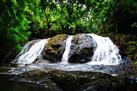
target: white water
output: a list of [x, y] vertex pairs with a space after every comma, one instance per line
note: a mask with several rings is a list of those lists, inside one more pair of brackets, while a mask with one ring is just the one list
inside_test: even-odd
[[[91, 36], [96, 43], [97, 44], [97, 48], [95, 49], [94, 54], [91, 61], [86, 64], [91, 65], [117, 65], [122, 61], [121, 56], [120, 56], [118, 47], [115, 45], [113, 43], [109, 37], [105, 37], [99, 36], [95, 34], [86, 34], [90, 36]], [[72, 36], [68, 37], [68, 38], [66, 42], [66, 46], [64, 54], [63, 54], [61, 63], [64, 64], [69, 64], [68, 61], [70, 49], [72, 38], [73, 40], [73, 36]]]
[[23, 47], [21, 51], [17, 56], [18, 57], [27, 52], [28, 51], [30, 46], [33, 42], [34, 41], [31, 41], [29, 42]]
[[35, 61], [36, 58], [39, 57], [44, 48], [45, 45], [48, 41], [48, 39], [42, 39], [36, 43], [30, 47], [30, 46], [32, 42], [33, 41], [31, 41], [23, 47], [23, 49], [19, 54], [15, 60], [17, 64], [29, 64]]
[[[110, 39], [111, 38], [106, 37], [102, 37], [95, 34], [86, 34], [90, 36], [91, 36], [96, 43], [97, 45], [96, 50], [95, 48], [94, 53], [91, 61], [87, 63], [84, 64], [89, 65], [116, 65], [120, 64], [121, 60], [122, 62], [121, 56], [120, 56], [118, 47], [115, 45], [113, 43]], [[31, 45], [33, 41], [31, 41], [27, 44], [25, 45], [23, 49], [19, 54], [17, 57], [16, 61], [18, 61], [15, 63], [20, 64], [29, 64], [33, 62], [40, 56], [42, 51], [43, 51], [45, 45], [48, 41], [48, 39], [43, 39], [41, 40], [30, 47], [30, 45]], [[70, 65], [72, 65], [68, 63], [69, 55], [71, 44], [71, 42], [73, 38], [73, 36], [69, 36], [66, 41], [66, 45], [65, 50], [62, 56], [61, 62], [58, 64]], [[81, 63], [80, 65], [82, 65]]]
[[66, 41], [66, 45], [65, 50], [62, 57], [61, 62], [61, 64], [68, 64], [69, 53], [70, 51], [71, 42], [73, 38], [73, 36], [69, 36]]
[[[123, 61], [120, 54], [119, 55], [119, 50], [117, 46], [113, 44], [113, 42], [107, 37], [102, 37], [95, 34], [86, 34], [92, 37], [95, 42], [97, 46], [94, 51], [93, 57], [92, 57], [91, 61], [86, 63], [80, 64], [72, 64], [68, 62], [70, 50], [71, 44], [71, 42], [73, 38], [73, 36], [69, 36], [66, 41], [66, 45], [65, 50], [62, 56], [62, 59], [60, 63], [51, 63], [47, 61], [45, 61], [41, 63], [37, 64], [32, 64], [28, 66], [33, 69], [33, 68], [44, 69], [55, 69], [71, 71], [91, 71], [100, 72], [109, 73], [111, 74], [117, 72], [121, 73], [121, 69], [122, 71], [123, 69], [120, 64]], [[43, 39], [35, 43], [32, 41], [31, 41], [24, 46], [22, 50], [18, 55], [16, 59], [17, 60], [13, 62], [15, 63], [20, 64], [29, 64], [33, 62], [40, 56], [42, 51], [43, 51], [44, 47], [48, 41], [50, 39]]]
[[110, 39], [109, 37], [103, 37], [93, 34], [87, 34], [89, 35], [94, 39], [97, 44], [97, 47], [92, 58], [92, 60], [87, 64], [94, 65], [117, 65], [122, 61], [121, 56], [119, 53], [119, 50], [117, 46], [113, 44], [113, 43]]

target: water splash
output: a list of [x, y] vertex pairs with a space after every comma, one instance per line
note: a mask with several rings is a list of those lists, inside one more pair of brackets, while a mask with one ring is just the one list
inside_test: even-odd
[[[123, 73], [126, 67], [127, 69], [126, 65], [122, 64], [123, 63], [125, 62], [121, 57], [120, 53], [119, 55], [119, 50], [117, 46], [113, 44], [113, 43], [110, 38], [106, 37], [102, 37], [95, 34], [85, 34], [91, 36], [96, 43], [97, 47], [96, 45], [93, 56], [90, 62], [85, 63], [81, 64], [80, 63], [72, 64], [68, 62], [70, 49], [71, 49], [71, 42], [73, 38], [73, 36], [69, 36], [66, 41], [66, 45], [64, 53], [63, 53], [61, 62], [55, 63], [51, 63], [47, 61], [44, 60], [42, 63], [36, 64], [32, 64], [28, 66], [33, 69], [33, 68], [40, 69], [55, 69], [71, 71], [89, 71], [102, 72], [112, 74], [118, 73], [119, 75], [123, 69]], [[48, 41], [48, 39], [44, 39], [40, 40], [34, 44], [33, 43], [35, 42], [31, 41], [25, 45], [23, 49], [19, 54], [16, 59], [16, 63], [19, 64], [29, 64], [33, 62], [40, 56], [42, 51], [43, 51], [45, 45]]]
[[113, 43], [109, 37], [102, 37], [95, 34], [87, 34], [89, 35], [94, 39], [97, 44], [97, 47], [95, 51], [91, 61], [90, 60], [89, 64], [94, 65], [102, 65], [100, 64], [105, 65], [116, 65], [120, 64], [121, 60], [122, 61], [120, 53], [119, 55], [119, 50], [117, 46], [113, 44]]
[[42, 39], [40, 40], [34, 44], [32, 46], [33, 41], [31, 41], [23, 47], [22, 51], [19, 53], [14, 62], [16, 62], [18, 64], [29, 64], [35, 61], [36, 58], [39, 57], [44, 48], [45, 45], [48, 41], [48, 39]]
[[68, 62], [69, 54], [70, 50], [71, 42], [73, 38], [73, 36], [69, 36], [66, 41], [66, 43], [65, 52], [64, 52], [61, 60], [61, 64], [67, 64]]
[[[109, 37], [102, 37], [95, 34], [87, 34], [87, 35], [91, 36], [96, 43], [97, 45], [96, 50], [95, 48], [94, 53], [91, 61], [87, 63], [90, 65], [117, 65], [121, 63], [122, 59], [120, 53], [119, 55], [119, 50], [117, 46], [113, 44], [113, 43]], [[36, 58], [40, 56], [41, 52], [42, 52], [45, 45], [48, 41], [48, 39], [43, 39], [39, 41], [33, 45], [32, 45], [33, 41], [31, 41], [27, 44], [25, 45], [23, 49], [19, 54], [16, 59], [16, 63], [19, 64], [28, 64], [34, 62]], [[69, 36], [66, 41], [66, 45], [65, 50], [62, 56], [61, 63], [62, 64], [69, 64], [68, 62], [70, 49], [72, 38], [73, 40], [73, 36]], [[32, 46], [30, 46], [31, 44]]]
[[28, 51], [30, 46], [34, 41], [35, 40], [28, 42], [22, 49], [20, 53], [16, 56], [17, 58]]

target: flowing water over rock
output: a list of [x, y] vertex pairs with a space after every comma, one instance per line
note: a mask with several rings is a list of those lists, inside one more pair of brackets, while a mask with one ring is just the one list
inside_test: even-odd
[[17, 56], [15, 60], [16, 63], [19, 64], [29, 64], [33, 62], [35, 62], [33, 61], [37, 59], [35, 58], [37, 58], [41, 55], [41, 51], [42, 52], [45, 45], [48, 41], [48, 39], [44, 39], [40, 40], [37, 42], [33, 44], [32, 45], [33, 41], [31, 41], [24, 46], [22, 50]]
[[109, 37], [103, 37], [93, 34], [89, 34], [96, 42], [97, 43], [97, 47], [95, 51], [92, 59], [90, 63], [88, 63], [92, 65], [97, 64], [112, 65], [117, 65], [121, 63], [122, 61], [121, 55], [119, 54], [119, 50], [117, 46], [113, 44], [113, 43]]
[[[35, 40], [31, 41], [24, 46], [21, 52], [17, 55], [16, 59], [13, 62], [11, 62], [19, 66], [9, 67], [0, 67], [0, 79], [1, 83], [0, 84], [3, 87], [0, 87], [3, 91], [40, 91], [38, 90], [45, 91], [135, 91], [137, 90], [136, 85], [137, 85], [136, 81], [136, 77], [130, 78], [126, 77], [122, 78], [119, 78], [120, 75], [125, 74], [128, 72], [129, 68], [129, 60], [127, 59], [123, 59], [123, 57], [119, 54], [119, 50], [117, 46], [113, 44], [113, 42], [107, 37], [102, 37], [95, 34], [84, 34], [68, 35], [62, 34], [47, 39]], [[7, 87], [7, 83], [8, 81], [10, 90], [5, 87]], [[134, 79], [135, 80], [130, 82], [130, 79]], [[113, 77], [116, 76], [118, 77]]]
[[[43, 39], [33, 44], [32, 45], [32, 41], [27, 44], [23, 47], [23, 49], [19, 54], [14, 62], [17, 64], [31, 64], [30, 68], [49, 69], [57, 69], [71, 71], [90, 71], [107, 73], [112, 74], [119, 74], [123, 72], [127, 69], [127, 59], [122, 59], [121, 55], [119, 54], [119, 50], [117, 46], [113, 44], [113, 43], [110, 38], [106, 37], [99, 36], [95, 34], [79, 34], [75, 35], [72, 35], [67, 37], [62, 37], [62, 35], [59, 35], [49, 39]], [[44, 45], [46, 49], [45, 53], [46, 58], [40, 59], [39, 60], [39, 56], [44, 56], [40, 53], [44, 52]], [[55, 60], [59, 60], [60, 59], [62, 61], [55, 61], [53, 64], [50, 60], [50, 58]], [[51, 41], [55, 42], [56, 43], [51, 43]], [[62, 56], [61, 57], [57, 55], [61, 55], [62, 54]], [[37, 62], [37, 64], [36, 64], [32, 62]], [[51, 52], [47, 52], [49, 49], [50, 51]], [[60, 50], [62, 50], [61, 53], [60, 52]], [[39, 61], [41, 62], [43, 63], [39, 63]], [[62, 53], [63, 52], [64, 49], [64, 53]], [[50, 42], [50, 46], [49, 44]], [[52, 50], [51, 48], [52, 46]]]
[[64, 51], [61, 61], [62, 59], [61, 63], [63, 64], [67, 64], [68, 63], [69, 53], [70, 52], [71, 42], [73, 38], [73, 36], [69, 36], [67, 40], [66, 41], [66, 45], [67, 45], [65, 49], [65, 53]]

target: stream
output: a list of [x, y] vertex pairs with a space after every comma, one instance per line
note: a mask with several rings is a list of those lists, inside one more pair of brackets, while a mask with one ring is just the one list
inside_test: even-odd
[[[137, 91], [137, 79], [136, 75], [133, 75], [132, 72], [131, 68], [130, 61], [127, 57], [122, 57], [119, 52], [120, 51], [117, 46], [113, 43], [109, 37], [104, 37], [94, 34], [78, 34], [76, 35], [62, 35], [58, 35], [51, 38], [45, 39], [33, 40], [29, 42], [24, 46], [22, 50], [11, 63], [10, 66], [1, 66], [0, 69], [0, 87], [1, 91]], [[72, 87], [69, 86], [72, 85]]]

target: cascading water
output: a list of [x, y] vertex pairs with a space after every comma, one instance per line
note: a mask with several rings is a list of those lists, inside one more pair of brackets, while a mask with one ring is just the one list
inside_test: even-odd
[[68, 62], [69, 54], [70, 50], [71, 42], [73, 38], [73, 36], [69, 36], [66, 41], [65, 53], [64, 51], [61, 61], [62, 64], [67, 64]]
[[42, 52], [45, 45], [48, 41], [48, 39], [42, 39], [40, 40], [34, 44], [35, 45], [30, 46], [33, 41], [31, 41], [23, 47], [23, 50], [19, 53], [14, 62], [16, 62], [18, 64], [29, 64], [35, 61], [35, 60], [39, 55], [40, 57], [41, 52]]
[[[128, 70], [123, 68], [127, 67], [121, 65], [122, 61], [124, 61], [119, 53], [119, 50], [108, 37], [103, 37], [93, 34], [79, 34], [75, 36], [69, 36], [67, 40], [65, 36], [66, 41], [61, 38], [61, 41], [57, 41], [57, 43], [50, 41], [54, 44], [49, 46], [49, 43], [50, 45], [49, 39], [44, 39], [31, 41], [24, 46], [22, 51], [18, 54], [16, 59], [13, 63], [22, 64], [29, 64], [31, 65], [26, 65], [14, 67], [8, 68], [10, 67], [2, 67], [0, 70], [0, 74], [2, 78], [0, 80], [5, 83], [1, 84], [4, 88], [4, 89], [9, 91], [11, 90], [15, 90], [17, 85], [18, 86], [20, 87], [16, 89], [24, 91], [23, 90], [25, 89], [21, 88], [23, 85], [27, 86], [26, 91], [31, 90], [34, 84], [34, 87], [38, 87], [38, 89], [34, 88], [35, 90], [39, 90], [40, 89], [44, 91], [45, 90], [62, 90], [68, 89], [67, 87], [72, 84], [71, 80], [74, 80], [73, 83], [74, 86], [69, 90], [77, 90], [98, 90], [99, 87], [100, 89], [99, 81], [104, 82], [107, 78], [107, 82], [105, 85], [101, 85], [103, 87], [108, 87], [113, 89], [106, 89], [109, 90], [119, 90], [125, 86], [130, 85], [128, 88], [131, 88], [132, 85], [136, 85], [136, 77], [130, 75], [127, 78], [127, 74], [123, 76], [122, 74], [128, 71]], [[31, 63], [38, 60], [42, 53], [43, 52], [48, 55], [47, 51], [45, 47], [45, 46], [58, 51], [54, 52], [53, 50], [50, 54], [50, 57], [53, 57], [58, 58], [58, 54], [61, 59], [61, 63], [60, 60], [55, 63], [50, 63], [50, 60], [46, 60], [46, 56], [43, 60], [40, 59], [40, 61], [43, 61], [42, 63]], [[81, 62], [79, 61], [72, 60], [78, 63], [70, 63], [70, 58], [72, 57], [79, 57], [80, 61], [81, 59], [81, 58], [85, 59], [89, 57], [88, 61], [84, 63], [79, 63]], [[67, 83], [67, 78], [70, 78], [69, 84], [64, 84], [65, 88], [58, 88], [58, 85], [65, 83], [61, 81], [66, 81]], [[77, 86], [77, 83], [81, 82], [81, 80], [86, 82], [81, 85]], [[117, 77], [112, 78], [114, 77], [107, 75], [108, 74], [115, 76], [119, 74], [121, 75]], [[6, 86], [7, 88], [7, 82], [10, 88], [9, 89], [5, 88]], [[85, 54], [89, 54], [94, 54], [92, 55], [85, 56]], [[102, 74], [101, 74], [97, 72], [108, 73], [106, 74]], [[118, 85], [111, 86], [113, 83]], [[54, 82], [54, 80], [58, 81], [55, 83], [51, 83]], [[74, 72], [66, 72], [68, 71], [76, 71]], [[62, 83], [58, 83], [59, 80]], [[49, 48], [48, 52], [51, 51]], [[74, 54], [76, 56], [71, 56]], [[96, 83], [94, 86], [92, 84]], [[86, 45], [86, 44], [90, 44], [91, 45]], [[60, 56], [61, 53], [62, 59]], [[55, 71], [50, 71], [50, 70], [54, 70]], [[135, 89], [135, 86], [132, 88]], [[64, 48], [65, 46], [65, 50], [64, 52]], [[56, 49], [60, 49], [59, 51]], [[56, 52], [57, 55], [55, 55]], [[66, 71], [61, 71], [64, 70]], [[83, 71], [85, 72], [80, 72]], [[3, 79], [4, 76], [4, 81]], [[3, 87], [2, 88], [3, 91]]]
[[[81, 63], [73, 63], [73, 64], [68, 62], [69, 58], [70, 49], [72, 40], [73, 40], [74, 36], [69, 36], [66, 40], [66, 45], [65, 50], [62, 56], [61, 61], [61, 62], [56, 63], [52, 63], [45, 61], [41, 64], [35, 64], [31, 65], [31, 68], [49, 69], [58, 69], [72, 71], [92, 71], [108, 73], [115, 73], [114, 68], [117, 72], [120, 69], [124, 69], [120, 66], [119, 66], [122, 62], [123, 60], [120, 55], [119, 52], [119, 50], [117, 46], [113, 44], [113, 42], [107, 37], [102, 37], [95, 34], [87, 34], [85, 35], [91, 36], [94, 41], [95, 41], [97, 45], [94, 51], [93, 57], [92, 58], [90, 62], [79, 64]], [[48, 39], [43, 39], [38, 42], [34, 44], [30, 47], [32, 41], [25, 45], [25, 46], [21, 52], [17, 57], [16, 62], [18, 64], [29, 64], [33, 62], [40, 56], [42, 51], [43, 51], [44, 47], [48, 41]], [[121, 71], [118, 72], [121, 73]], [[44, 58], [43, 60], [45, 60]]]
[[100, 65], [98, 64], [109, 65], [116, 65], [120, 63], [122, 61], [121, 56], [119, 53], [119, 50], [117, 46], [113, 44], [114, 43], [110, 40], [111, 39], [107, 37], [103, 37], [93, 34], [87, 34], [89, 35], [94, 39], [97, 45], [97, 47], [95, 51], [92, 59], [91, 62], [88, 63], [92, 65], [98, 65], [96, 64]]

